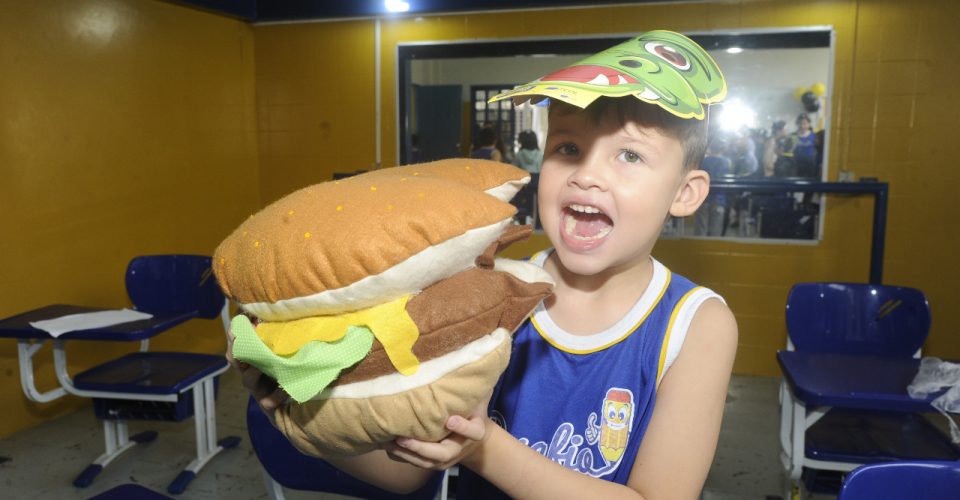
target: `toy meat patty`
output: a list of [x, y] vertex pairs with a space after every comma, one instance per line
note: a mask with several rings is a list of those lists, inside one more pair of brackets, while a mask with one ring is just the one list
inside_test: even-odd
[[445, 160], [432, 163], [385, 169], [301, 189], [276, 202], [243, 223], [215, 250], [214, 271], [225, 294], [240, 305], [241, 313], [232, 321], [233, 355], [276, 379], [293, 400], [276, 411], [277, 426], [301, 451], [318, 456], [353, 455], [369, 451], [401, 435], [435, 442], [448, 434], [444, 426], [449, 415], [470, 413], [488, 397], [509, 359], [512, 334], [539, 302], [551, 293], [552, 280], [543, 270], [529, 263], [493, 258], [497, 251], [531, 233], [530, 227], [513, 225], [514, 208], [507, 201], [530, 179], [526, 172], [509, 165], [481, 160]]

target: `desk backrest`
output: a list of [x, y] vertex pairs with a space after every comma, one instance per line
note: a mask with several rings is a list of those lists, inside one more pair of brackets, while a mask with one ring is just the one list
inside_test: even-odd
[[307, 455], [301, 453], [272, 425], [253, 399], [249, 397], [247, 412], [247, 426], [252, 446], [263, 467], [274, 481], [285, 487], [298, 490], [325, 492], [370, 499], [387, 500], [422, 500], [433, 499], [439, 487], [442, 473], [436, 473], [435, 478], [418, 490], [408, 495], [396, 495], [370, 485], [340, 471], [322, 459]]
[[936, 500], [952, 498], [960, 498], [960, 462], [946, 461], [901, 461], [866, 465], [853, 470], [845, 479], [838, 496], [838, 500], [898, 500], [902, 499], [921, 500]]
[[861, 283], [801, 283], [794, 286], [788, 295], [786, 313], [788, 335], [796, 350], [823, 352], [875, 354], [910, 357], [919, 350], [929, 333], [931, 316], [927, 299], [921, 291], [913, 288]]
[[225, 300], [211, 271], [211, 257], [195, 255], [152, 255], [135, 257], [128, 264], [125, 281], [128, 295], [136, 310], [157, 314], [174, 314], [198, 311], [200, 317], [211, 319], [219, 315]]

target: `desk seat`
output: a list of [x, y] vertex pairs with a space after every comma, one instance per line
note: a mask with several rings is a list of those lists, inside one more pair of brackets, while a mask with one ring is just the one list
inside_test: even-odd
[[[195, 411], [193, 398], [183, 392], [193, 385], [227, 368], [225, 357], [218, 355], [174, 352], [135, 352], [88, 370], [74, 376], [74, 386], [82, 390], [119, 394], [136, 394], [177, 395], [176, 399], [171, 401], [148, 401], [141, 399], [112, 398], [109, 394], [92, 398], [95, 415], [100, 419], [123, 420], [148, 420], [181, 421], [193, 416]], [[218, 390], [219, 376], [213, 376], [214, 399]]]
[[819, 460], [847, 462], [875, 463], [902, 460], [960, 460], [960, 449], [953, 445], [947, 436], [921, 415], [916, 413], [856, 410], [834, 408], [807, 430], [805, 449], [806, 456]]
[[73, 377], [75, 387], [82, 390], [99, 391], [106, 391], [118, 393], [161, 394], [176, 394], [182, 392], [195, 383], [209, 375], [227, 367], [227, 360], [221, 355], [173, 352], [135, 352], [85, 371]]
[[[809, 459], [824, 462], [874, 464], [893, 464], [905, 461], [923, 460], [960, 461], [960, 451], [947, 436], [920, 414], [894, 411], [874, 411], [833, 408], [806, 431], [805, 456]], [[822, 494], [836, 495], [844, 481], [843, 472], [803, 467], [801, 479], [807, 491]]]

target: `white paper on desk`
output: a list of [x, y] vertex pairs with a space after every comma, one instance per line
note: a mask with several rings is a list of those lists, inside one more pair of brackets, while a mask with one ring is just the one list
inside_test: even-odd
[[929, 403], [948, 420], [951, 433], [951, 439], [954, 444], [960, 444], [960, 427], [948, 412], [960, 413], [960, 364], [947, 362], [935, 357], [923, 357], [917, 374], [907, 388], [908, 394], [913, 398], [922, 398], [946, 388], [945, 392]]
[[152, 318], [152, 314], [126, 309], [120, 310], [111, 310], [69, 315], [47, 320], [38, 321], [29, 323], [33, 327], [47, 332], [55, 338], [65, 333], [73, 331], [107, 327], [119, 324]]

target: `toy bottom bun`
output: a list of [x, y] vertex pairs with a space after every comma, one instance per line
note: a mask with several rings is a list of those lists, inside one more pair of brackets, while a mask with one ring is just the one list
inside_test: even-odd
[[[468, 415], [487, 399], [509, 361], [512, 344], [510, 332], [500, 328], [456, 351], [422, 363], [415, 376], [390, 375], [326, 390], [316, 398], [301, 404], [291, 403], [277, 409], [276, 426], [301, 452], [318, 457], [351, 456], [369, 452], [398, 437], [409, 437], [435, 443], [450, 434], [445, 425], [450, 415]], [[405, 377], [398, 392], [398, 377]]]

